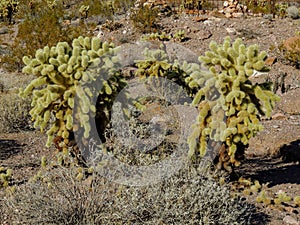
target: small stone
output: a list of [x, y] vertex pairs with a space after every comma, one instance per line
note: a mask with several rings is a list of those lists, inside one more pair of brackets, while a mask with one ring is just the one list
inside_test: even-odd
[[233, 35], [237, 34], [236, 33], [236, 32], [235, 28], [226, 28], [227, 33]]
[[6, 27], [4, 27], [0, 29], [0, 35], [5, 34], [9, 32], [9, 29]]
[[223, 10], [226, 16], [227, 12], [228, 13], [230, 14], [235, 12], [237, 10], [234, 8], [227, 8]]
[[196, 22], [202, 22], [207, 20], [209, 18], [202, 16], [197, 16], [195, 19]]
[[199, 30], [201, 31], [197, 32], [198, 39], [200, 40], [204, 40], [209, 38], [213, 35], [212, 34], [210, 31], [204, 30]]
[[299, 225], [299, 222], [294, 218], [288, 215], [284, 217], [283, 220], [284, 223], [294, 225]]
[[208, 25], [209, 25], [209, 26], [213, 24], [213, 21], [209, 20], [205, 20], [203, 23], [203, 24]]
[[232, 17], [231, 13], [225, 13], [225, 17], [228, 18], [232, 18]]
[[232, 16], [235, 18], [241, 18], [244, 14], [240, 12], [236, 12], [238, 13], [232, 13]]
[[269, 57], [265, 60], [265, 64], [268, 66], [270, 66], [276, 63], [277, 62], [277, 58], [275, 57]]
[[229, 2], [228, 1], [224, 1], [223, 5], [224, 7], [228, 7], [229, 6]]
[[277, 113], [272, 116], [272, 120], [280, 120], [287, 119], [287, 118], [284, 114], [280, 113]]

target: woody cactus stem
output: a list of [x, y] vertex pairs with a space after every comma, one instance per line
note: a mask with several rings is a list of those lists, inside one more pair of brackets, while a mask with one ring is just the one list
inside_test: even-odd
[[[98, 121], [98, 125], [104, 129], [108, 121], [108, 115], [106, 114], [111, 108], [115, 95], [126, 86], [126, 82], [122, 78], [117, 70], [118, 60], [116, 56], [117, 50], [112, 43], [103, 42], [98, 38], [80, 37], [73, 40], [72, 46], [65, 42], [60, 42], [55, 46], [51, 48], [47, 46], [42, 49], [37, 50], [34, 58], [26, 56], [22, 59], [26, 65], [23, 69], [23, 73], [32, 74], [38, 76], [24, 90], [20, 88], [20, 95], [24, 98], [32, 94], [32, 108], [30, 112], [35, 128], [39, 127], [43, 131], [47, 129], [48, 140], [46, 145], [50, 146], [55, 136], [63, 138], [65, 144], [68, 144], [73, 135], [73, 132], [83, 128], [82, 137], [85, 138], [90, 137], [92, 120]], [[91, 85], [97, 82], [97, 85]]]
[[190, 151], [189, 153], [191, 157], [198, 155], [204, 156], [206, 153], [208, 138], [214, 141], [223, 143], [218, 160], [218, 168], [225, 168], [230, 171], [233, 165], [238, 166], [240, 163], [236, 156], [243, 154], [244, 147], [248, 145], [250, 138], [254, 137], [263, 127], [260, 123], [261, 116], [271, 117], [270, 116], [275, 103], [280, 98], [273, 93], [271, 85], [264, 84], [253, 84], [249, 78], [255, 71], [269, 71], [264, 62], [267, 56], [266, 51], [259, 52], [258, 45], [252, 45], [247, 47], [243, 44], [241, 39], [236, 39], [231, 45], [231, 39], [226, 37], [222, 46], [213, 41], [210, 44], [210, 51], [207, 51], [204, 56], [199, 57], [202, 66], [208, 68], [208, 71], [204, 71], [190, 75], [188, 82], [195, 86], [199, 85], [199, 92], [194, 96], [193, 105], [198, 106], [199, 112], [196, 123], [192, 127], [193, 131], [188, 140]]

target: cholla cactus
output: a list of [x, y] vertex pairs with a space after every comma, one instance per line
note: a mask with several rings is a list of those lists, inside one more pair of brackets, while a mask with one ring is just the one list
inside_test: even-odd
[[79, 12], [81, 16], [82, 19], [86, 19], [88, 15], [88, 12], [90, 7], [87, 5], [82, 5], [79, 10]]
[[187, 38], [184, 30], [179, 30], [174, 34], [174, 38], [176, 41], [183, 42]]
[[12, 176], [12, 170], [10, 169], [6, 169], [2, 167], [0, 167], [0, 187], [7, 187], [9, 184], [9, 182]]
[[17, 11], [18, 7], [19, 1], [13, 0], [1, 0], [0, 5], [0, 18], [7, 18], [9, 21], [10, 24], [12, 21], [12, 15]]
[[66, 144], [68, 144], [72, 135], [73, 131], [83, 130], [82, 136], [86, 138], [90, 136], [92, 120], [95, 119], [97, 124], [104, 129], [109, 119], [107, 113], [112, 106], [114, 98], [117, 94], [126, 84], [115, 67], [118, 68], [117, 48], [112, 44], [107, 42], [103, 42], [98, 38], [80, 37], [73, 40], [72, 46], [65, 42], [60, 42], [55, 46], [51, 48], [47, 46], [36, 51], [35, 58], [25, 56], [23, 60], [26, 65], [23, 69], [23, 73], [32, 74], [37, 76], [24, 90], [20, 88], [20, 96], [25, 97], [32, 94], [32, 108], [30, 112], [36, 128], [38, 127], [43, 131], [47, 129], [48, 140], [46, 145], [49, 147], [55, 136], [61, 136]]
[[223, 143], [218, 164], [219, 168], [223, 167], [230, 170], [229, 164], [240, 165], [236, 156], [242, 155], [244, 147], [248, 145], [249, 139], [255, 136], [263, 128], [260, 122], [261, 116], [270, 117], [272, 109], [275, 103], [280, 98], [272, 92], [270, 84], [253, 84], [248, 78], [256, 71], [267, 71], [264, 61], [267, 55], [266, 52], [259, 52], [257, 44], [247, 47], [243, 44], [241, 39], [236, 39], [232, 45], [229, 36], [224, 41], [222, 46], [213, 41], [210, 44], [211, 51], [206, 52], [204, 56], [200, 56], [199, 59], [203, 66], [209, 69], [206, 71], [195, 71], [187, 80], [190, 86], [199, 87], [199, 92], [194, 96], [193, 105], [198, 106], [199, 112], [197, 122], [192, 126], [193, 131], [188, 140], [190, 148], [190, 156], [199, 154], [203, 157], [206, 153], [207, 145], [207, 139], [209, 138], [214, 141]]

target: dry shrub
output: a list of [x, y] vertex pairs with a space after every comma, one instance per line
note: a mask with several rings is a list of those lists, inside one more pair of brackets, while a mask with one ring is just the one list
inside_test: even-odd
[[143, 6], [131, 12], [130, 17], [131, 21], [132, 19], [133, 24], [137, 29], [143, 33], [147, 33], [156, 32], [158, 28], [157, 22], [158, 14], [158, 10], [147, 5], [145, 6]]
[[291, 37], [283, 41], [282, 45], [279, 46], [279, 48], [282, 54], [284, 59], [286, 60], [292, 65], [299, 69], [300, 67], [300, 35], [296, 35], [298, 36]]
[[231, 197], [227, 188], [219, 186], [214, 180], [205, 177], [200, 173], [187, 167], [182, 169], [181, 172], [159, 183], [148, 186], [139, 187], [125, 186], [110, 182], [106, 179], [94, 173], [92, 177], [78, 181], [78, 175], [81, 169], [71, 168], [57, 167], [41, 174], [37, 181], [33, 181], [17, 188], [13, 195], [6, 196], [3, 200], [6, 213], [10, 216], [10, 220], [13, 224], [17, 223], [24, 224], [125, 224], [176, 224], [180, 225], [185, 224], [244, 224], [251, 223], [250, 216], [253, 211], [251, 207], [240, 200]]
[[29, 112], [31, 108], [30, 103], [31, 105], [31, 101], [29, 98], [24, 100], [25, 99], [20, 98], [16, 93], [3, 93], [1, 94], [0, 95], [0, 133], [18, 132], [21, 131], [28, 130], [32, 129], [31, 116], [30, 118]]

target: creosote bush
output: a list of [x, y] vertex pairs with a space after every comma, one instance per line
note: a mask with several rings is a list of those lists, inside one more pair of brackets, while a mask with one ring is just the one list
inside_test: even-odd
[[18, 221], [19, 223], [34, 224], [137, 224], [204, 224], [251, 224], [250, 218], [254, 212], [254, 208], [237, 198], [231, 197], [226, 186], [220, 186], [213, 180], [203, 176], [201, 172], [185, 165], [177, 174], [156, 184], [142, 187], [125, 186], [113, 183], [93, 172], [87, 177], [82, 168], [70, 167], [72, 168], [57, 167], [50, 170], [46, 168], [39, 172], [38, 176], [24, 185], [16, 188], [14, 192], [2, 199], [6, 210], [12, 222]]
[[158, 10], [147, 5], [145, 6], [143, 6], [131, 12], [130, 17], [131, 20], [136, 28], [143, 33], [147, 33], [156, 32], [157, 30], [157, 26]]
[[15, 93], [4, 93], [0, 95], [0, 133], [4, 133], [24, 131], [33, 129], [31, 119], [29, 112], [31, 108], [30, 102], [31, 104], [31, 102], [30, 98], [24, 100]]
[[51, 46], [55, 45], [59, 42], [65, 41], [70, 44], [74, 38], [76, 38], [81, 35], [88, 36], [89, 34], [89, 27], [94, 25], [65, 25], [63, 22], [64, 12], [64, 7], [62, 3], [58, 2], [54, 5], [49, 6], [48, 1], [44, 0], [39, 1], [33, 1], [32, 5], [24, 2], [22, 4], [22, 18], [23, 20], [18, 27], [18, 32], [12, 44], [8, 46], [9, 52], [1, 57], [1, 64], [6, 70], [10, 71], [21, 70], [24, 65], [21, 58], [25, 55], [29, 55], [33, 57], [37, 49], [42, 48], [47, 45]]
[[294, 66], [299, 69], [300, 67], [300, 35], [296, 35], [296, 36], [288, 38], [289, 39], [284, 40], [282, 44], [279, 46], [279, 50], [283, 58], [290, 64]]

